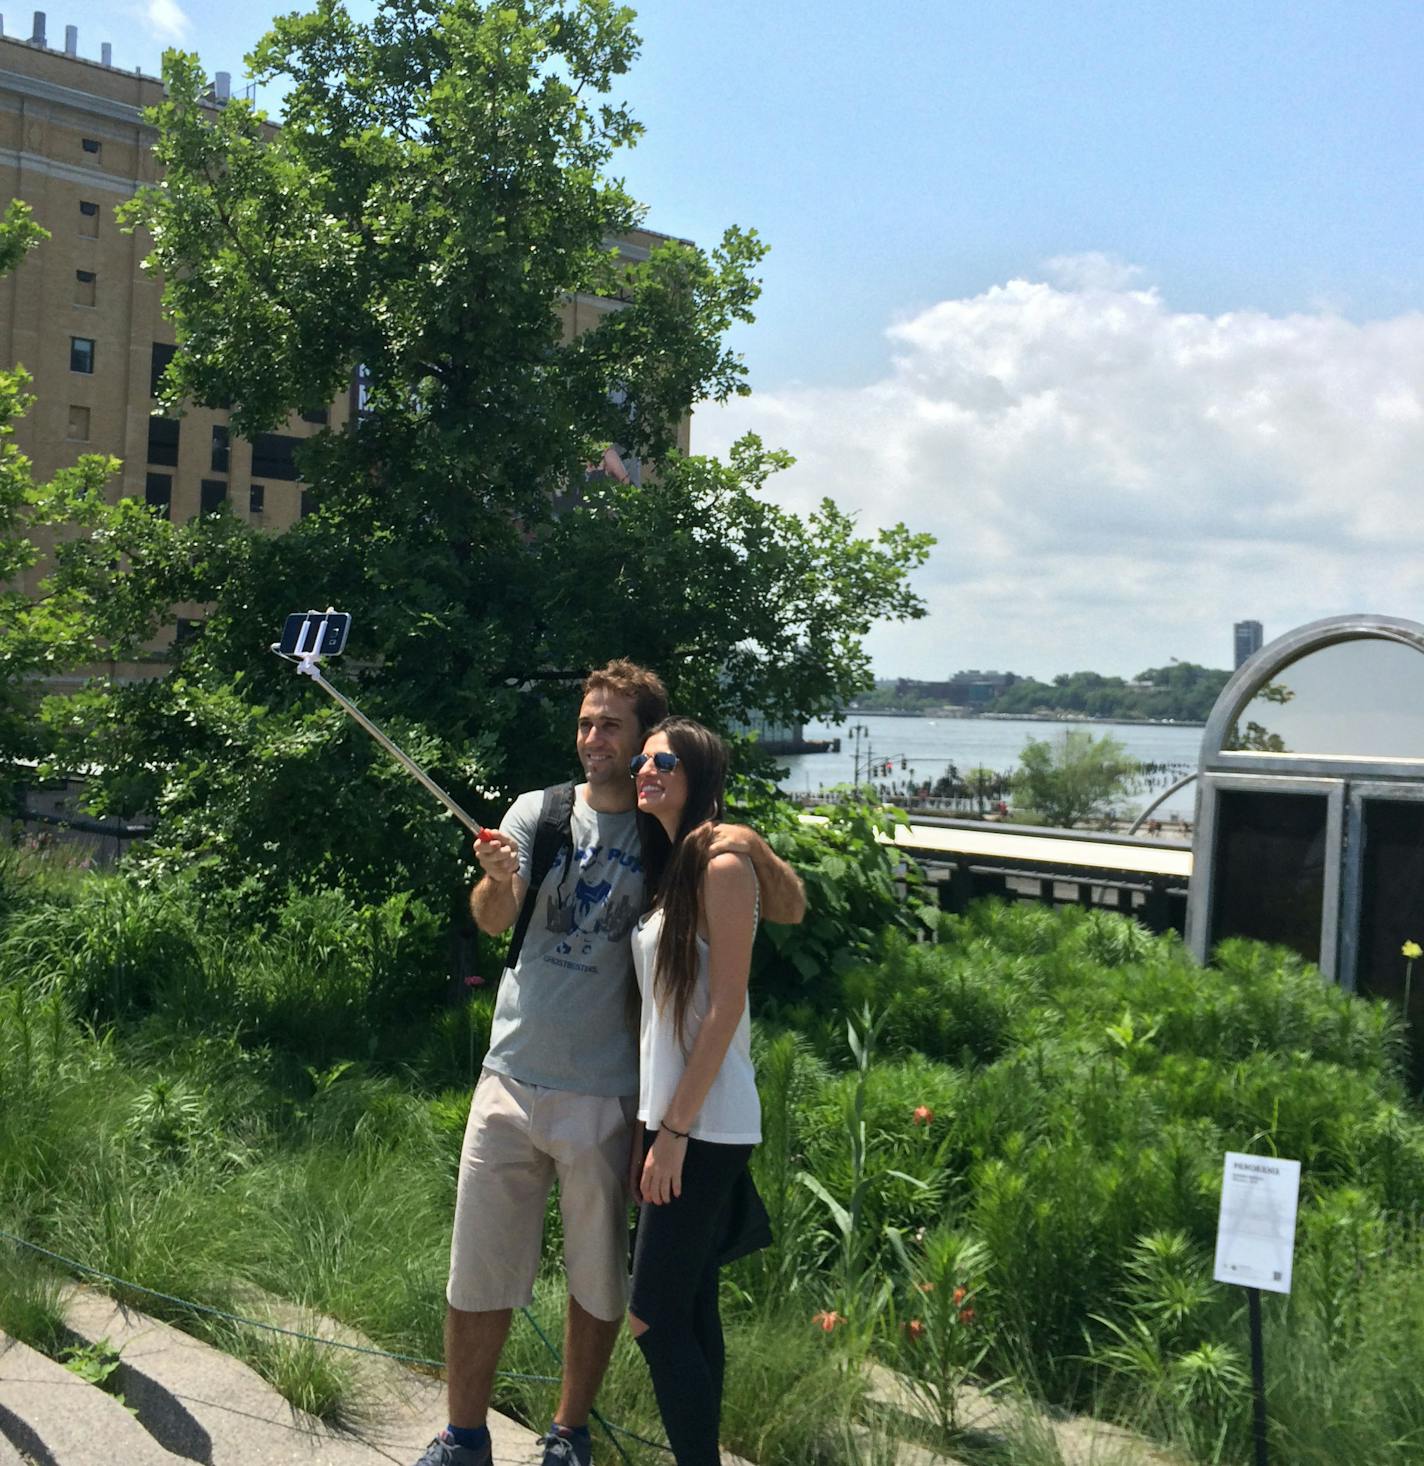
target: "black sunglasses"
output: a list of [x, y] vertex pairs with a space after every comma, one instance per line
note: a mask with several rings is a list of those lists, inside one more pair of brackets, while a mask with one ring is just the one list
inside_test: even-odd
[[679, 763], [679, 756], [669, 751], [659, 751], [651, 754], [639, 752], [630, 759], [630, 770], [633, 775], [637, 774], [650, 759], [655, 769], [661, 773], [671, 773]]

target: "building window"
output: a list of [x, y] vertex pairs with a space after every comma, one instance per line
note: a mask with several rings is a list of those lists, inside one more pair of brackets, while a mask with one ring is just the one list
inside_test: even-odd
[[203, 479], [200, 485], [200, 514], [205, 516], [216, 512], [227, 499], [227, 485], [223, 480]]
[[312, 492], [307, 489], [301, 489], [300, 496], [299, 518], [304, 518], [314, 512], [317, 506]]
[[294, 450], [301, 440], [292, 436], [273, 433], [263, 433], [256, 436], [253, 441], [252, 472], [264, 478], [295, 482], [299, 477], [294, 458]]
[[66, 438], [72, 441], [88, 442], [90, 438], [90, 410], [87, 406], [70, 405]]
[[211, 451], [210, 458], [212, 471], [225, 473], [229, 472], [230, 458], [230, 440], [228, 427], [224, 425], [215, 425], [212, 429]]
[[182, 648], [194, 641], [201, 632], [203, 624], [201, 620], [183, 617], [176, 621], [174, 644], [175, 649]]
[[79, 233], [82, 237], [97, 238], [99, 231], [99, 205], [95, 202], [80, 200], [79, 205]]
[[301, 413], [301, 420], [308, 423], [323, 426], [329, 424], [329, 409], [324, 408], [316, 411]]
[[252, 483], [249, 490], [249, 513], [258, 516], [264, 512], [265, 502], [265, 485]]
[[149, 473], [146, 477], [146, 502], [149, 508], [161, 517], [166, 519], [171, 517], [172, 475]]
[[95, 343], [92, 338], [71, 337], [70, 371], [85, 374], [93, 374], [94, 370]]
[[88, 138], [82, 138], [82, 149], [84, 153], [97, 159], [101, 155], [102, 145], [98, 139]]
[[96, 304], [96, 273], [88, 270], [75, 270], [75, 281], [74, 304], [91, 307]]
[[180, 423], [178, 419], [159, 417], [150, 417], [149, 424], [147, 462], [169, 466], [178, 466]]
[[161, 389], [163, 374], [176, 353], [176, 345], [155, 342], [152, 347], [151, 366], [151, 382], [150, 395], [153, 399], [158, 397]]

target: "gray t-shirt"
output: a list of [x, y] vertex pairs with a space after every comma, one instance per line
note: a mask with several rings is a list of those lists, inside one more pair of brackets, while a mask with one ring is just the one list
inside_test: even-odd
[[[638, 1093], [637, 1034], [627, 1021], [627, 997], [632, 980], [631, 933], [643, 907], [644, 885], [635, 811], [599, 813], [577, 794], [572, 815], [573, 856], [566, 869], [561, 855], [543, 881], [516, 967], [504, 974], [498, 994], [485, 1067], [527, 1084], [594, 1095], [632, 1096]], [[542, 790], [520, 795], [499, 827], [520, 846], [522, 878], [529, 880], [534, 837], [542, 804]]]

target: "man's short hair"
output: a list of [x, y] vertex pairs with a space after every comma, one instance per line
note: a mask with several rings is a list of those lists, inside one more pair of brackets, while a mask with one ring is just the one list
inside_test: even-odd
[[582, 694], [586, 696], [597, 689], [632, 699], [641, 729], [645, 732], [668, 716], [668, 696], [661, 679], [653, 672], [627, 659], [616, 659], [589, 673], [583, 684]]

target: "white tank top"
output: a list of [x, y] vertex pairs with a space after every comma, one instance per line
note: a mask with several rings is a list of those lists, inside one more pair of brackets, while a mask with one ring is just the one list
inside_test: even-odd
[[[661, 1012], [653, 994], [656, 951], [663, 927], [663, 911], [659, 907], [641, 919], [632, 936], [634, 964], [642, 1000], [638, 1118], [649, 1128], [657, 1127], [672, 1100], [685, 1068], [685, 1052], [677, 1041], [671, 1002]], [[689, 1133], [701, 1141], [729, 1144], [755, 1144], [761, 1141], [760, 1108], [750, 1050], [750, 1019], [745, 1005], [725, 1057]], [[708, 944], [699, 934], [697, 938], [698, 970], [686, 1017], [686, 1044], [689, 1053], [709, 1005]]]

